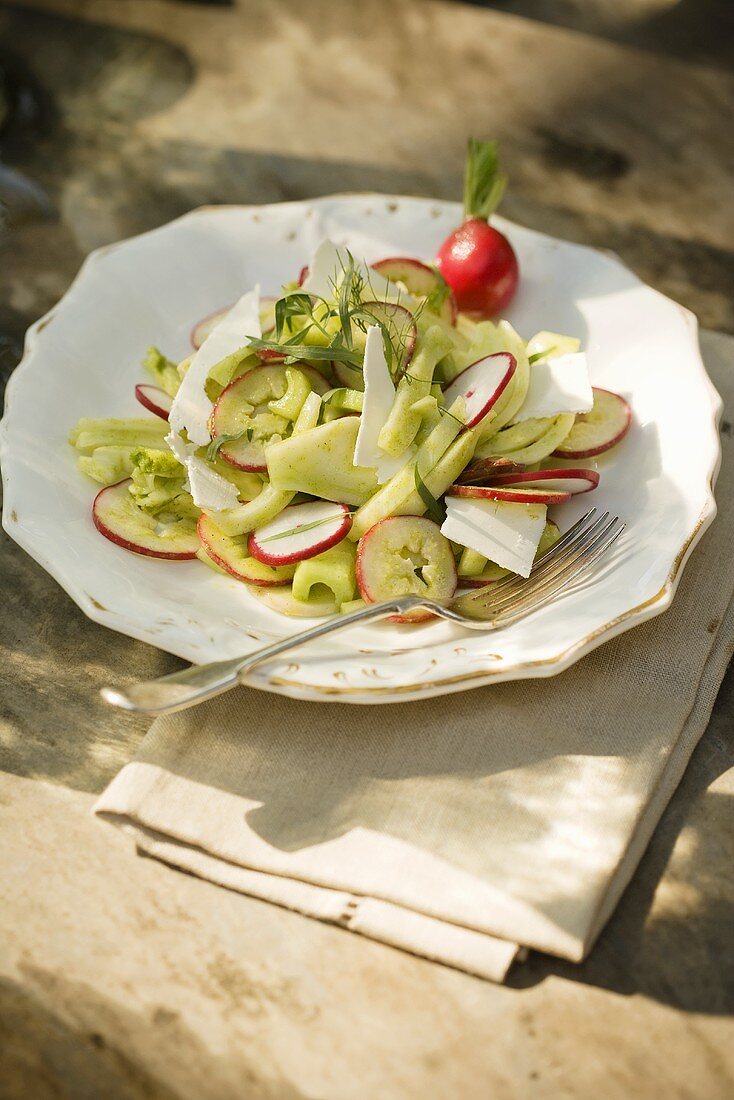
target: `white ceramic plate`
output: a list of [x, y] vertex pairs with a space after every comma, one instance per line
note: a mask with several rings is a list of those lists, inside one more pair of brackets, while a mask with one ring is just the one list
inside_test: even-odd
[[[144, 377], [139, 362], [151, 342], [176, 359], [188, 355], [191, 324], [259, 282], [266, 295], [294, 276], [325, 234], [370, 261], [393, 253], [431, 259], [443, 238], [460, 221], [459, 205], [381, 195], [352, 195], [268, 206], [204, 208], [150, 233], [92, 253], [61, 303], [29, 330], [24, 359], [11, 379], [1, 439], [5, 493], [3, 521], [6, 531], [54, 577], [91, 619], [195, 662], [237, 655], [278, 636], [303, 630], [311, 620], [286, 620], [254, 600], [240, 583], [207, 570], [199, 562], [167, 563], [132, 555], [99, 536], [89, 516], [95, 487], [78, 473], [66, 435], [80, 416], [140, 415], [132, 387]], [[497, 220], [519, 254], [521, 289], [507, 316], [524, 337], [545, 328], [579, 336], [588, 354], [593, 383], [621, 392], [632, 404], [635, 424], [622, 444], [598, 461], [603, 478], [592, 502], [625, 518], [629, 527], [594, 579], [509, 629], [484, 635], [440, 623], [414, 627], [383, 624], [355, 630], [276, 660], [251, 676], [252, 685], [303, 698], [377, 703], [419, 698], [501, 680], [554, 675], [608, 638], [664, 610], [670, 604], [683, 563], [715, 513], [712, 488], [719, 461], [717, 422], [721, 402], [702, 367], [693, 315], [643, 284], [614, 257]], [[587, 509], [590, 496], [553, 511], [563, 528]]]

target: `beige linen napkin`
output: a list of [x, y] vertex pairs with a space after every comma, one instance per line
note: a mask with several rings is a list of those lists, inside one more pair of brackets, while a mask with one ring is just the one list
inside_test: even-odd
[[[490, 979], [502, 980], [521, 944], [579, 961], [590, 948], [630, 877], [706, 723], [733, 647], [734, 616], [731, 550], [734, 539], [734, 480], [732, 441], [724, 427], [724, 462], [717, 490], [720, 514], [689, 562], [671, 610], [608, 643], [556, 678], [500, 684], [418, 703], [370, 708], [301, 702], [242, 688], [195, 710], [155, 721], [137, 754], [100, 797], [95, 811], [131, 830], [141, 851], [234, 890], [251, 894]], [[734, 412], [734, 340], [710, 335], [702, 339], [707, 366], [731, 416]]]

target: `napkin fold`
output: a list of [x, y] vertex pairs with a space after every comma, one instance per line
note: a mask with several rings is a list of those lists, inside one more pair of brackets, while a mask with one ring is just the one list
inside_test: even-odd
[[[734, 572], [730, 567], [734, 527], [734, 475], [731, 436], [723, 432], [724, 461], [717, 491], [720, 514], [692, 556], [670, 610], [609, 642], [555, 678], [504, 683], [436, 699], [371, 708], [295, 701], [242, 687], [192, 711], [156, 719], [133, 761], [115, 778], [96, 803], [95, 812], [130, 831], [140, 851], [233, 890], [261, 898], [489, 979], [502, 980], [523, 946], [575, 960], [583, 959], [617, 903], [705, 727], [734, 646]], [[703, 333], [703, 357], [730, 414], [734, 417], [734, 339]]]

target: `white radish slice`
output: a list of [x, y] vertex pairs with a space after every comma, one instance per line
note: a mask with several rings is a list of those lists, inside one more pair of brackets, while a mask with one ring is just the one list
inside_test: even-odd
[[600, 479], [599, 473], [591, 469], [573, 468], [550, 468], [545, 470], [514, 473], [501, 473], [491, 474], [487, 479], [493, 487], [517, 487], [574, 494], [589, 492], [596, 488]]
[[[221, 392], [211, 416], [211, 432], [214, 439], [223, 435], [234, 436], [251, 428], [257, 438], [247, 439], [246, 435], [222, 445], [219, 451], [220, 457], [231, 466], [247, 471], [262, 472], [266, 470], [265, 445], [271, 439], [282, 438], [288, 421], [267, 410], [268, 402], [279, 399], [286, 391], [288, 383], [285, 366], [277, 364], [256, 367], [239, 376]], [[313, 390], [321, 395], [328, 392], [329, 384], [319, 372], [307, 364], [298, 363], [295, 368], [305, 374]]]
[[198, 351], [220, 321], [225, 317], [232, 307], [231, 305], [220, 309], [208, 315], [199, 321], [192, 329], [190, 340], [193, 348]]
[[[379, 325], [384, 327], [396, 355], [393, 362], [388, 363], [393, 380], [397, 381], [407, 368], [413, 356], [417, 340], [417, 326], [413, 314], [406, 308], [395, 303], [376, 301], [366, 301], [361, 305], [360, 320], [368, 325]], [[334, 372], [342, 385], [357, 390], [364, 390], [364, 382], [361, 369], [334, 360], [333, 365]]]
[[454, 484], [447, 490], [447, 495], [471, 499], [480, 499], [519, 503], [552, 505], [565, 503], [571, 499], [572, 492], [537, 488], [487, 486]]
[[454, 379], [444, 392], [445, 405], [449, 409], [457, 398], [463, 398], [466, 406], [466, 428], [472, 428], [485, 417], [499, 398], [512, 378], [517, 365], [515, 357], [510, 352], [498, 352], [483, 358], [468, 367]]
[[165, 525], [138, 507], [129, 492], [130, 478], [116, 484], [102, 489], [95, 498], [92, 508], [93, 522], [98, 531], [112, 542], [129, 551], [145, 556], [169, 560], [189, 560], [195, 558], [200, 545], [194, 519], [181, 519]]
[[556, 456], [569, 459], [580, 459], [593, 457], [602, 453], [619, 443], [626, 434], [631, 424], [632, 412], [626, 400], [616, 393], [597, 387], [593, 387], [594, 404], [591, 410], [586, 413], [577, 414], [575, 422], [568, 435], [554, 452]]
[[402, 283], [410, 295], [417, 297], [427, 297], [439, 287], [445, 288], [445, 296], [438, 315], [449, 324], [455, 325], [458, 311], [456, 300], [453, 293], [437, 270], [414, 258], [404, 257], [389, 257], [370, 265], [377, 271], [390, 281]]
[[[190, 338], [192, 346], [196, 351], [200, 348], [216, 326], [226, 315], [232, 307], [228, 306], [206, 316], [194, 326]], [[260, 301], [260, 310], [261, 332], [264, 337], [275, 328], [275, 308], [276, 298], [261, 296]]]
[[280, 586], [289, 584], [295, 573], [295, 565], [275, 567], [263, 563], [249, 554], [246, 536], [228, 536], [221, 531], [209, 516], [202, 514], [197, 527], [199, 539], [207, 554], [219, 567], [238, 580], [260, 587]]
[[251, 555], [266, 564], [274, 566], [289, 565], [315, 556], [329, 549], [345, 538], [351, 527], [350, 509], [346, 505], [324, 501], [311, 501], [286, 507], [277, 517], [249, 536], [248, 549]]
[[307, 618], [322, 618], [336, 614], [338, 609], [333, 599], [310, 599], [306, 601], [295, 600], [290, 587], [257, 587], [251, 586], [249, 592], [264, 604], [274, 611], [290, 617]]
[[[369, 604], [405, 595], [420, 595], [440, 603], [445, 603], [454, 595], [457, 583], [456, 565], [451, 545], [434, 522], [425, 517], [409, 516], [393, 516], [380, 521], [367, 531], [360, 540], [356, 560], [356, 575], [361, 596]], [[406, 616], [391, 616], [391, 622], [418, 622], [431, 617], [431, 612], [419, 610]]]
[[135, 388], [135, 396], [138, 402], [151, 412], [167, 422], [169, 413], [173, 403], [173, 398], [162, 389], [154, 385], [144, 384], [137, 384]]

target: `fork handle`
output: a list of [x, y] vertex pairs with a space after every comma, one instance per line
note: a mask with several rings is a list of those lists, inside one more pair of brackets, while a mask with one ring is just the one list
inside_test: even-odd
[[134, 712], [157, 715], [179, 711], [225, 692], [237, 685], [254, 667], [271, 658], [309, 642], [357, 624], [371, 622], [393, 614], [404, 614], [425, 605], [425, 601], [415, 596], [405, 596], [392, 601], [372, 605], [343, 616], [336, 617], [309, 629], [282, 639], [243, 657], [191, 666], [183, 670], [154, 680], [139, 682], [128, 687], [102, 687], [101, 696], [111, 705]]

